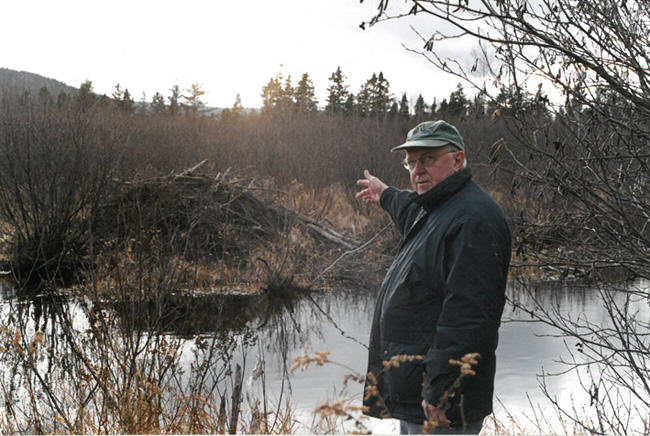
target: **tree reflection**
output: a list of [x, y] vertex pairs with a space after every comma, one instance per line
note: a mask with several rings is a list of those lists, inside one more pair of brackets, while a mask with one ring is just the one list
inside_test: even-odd
[[[332, 322], [341, 305], [350, 310], [368, 311], [373, 294], [344, 292], [338, 294], [308, 295], [297, 293], [281, 297], [266, 295], [219, 295], [183, 296], [170, 294], [146, 301], [93, 301], [86, 297], [68, 298], [53, 295], [18, 298], [10, 293], [3, 307], [5, 322], [0, 334], [0, 352], [4, 369], [0, 384], [1, 407], [6, 417], [0, 424], [0, 431], [16, 433], [149, 433], [168, 432], [183, 433], [240, 431], [270, 433], [286, 433], [292, 431], [291, 411], [287, 407], [290, 389], [288, 367], [293, 354], [315, 338], [323, 339], [323, 324]], [[266, 357], [272, 355], [281, 369], [280, 387], [272, 401], [266, 388]]]
[[609, 433], [613, 429], [624, 434], [646, 426], [641, 418], [650, 406], [650, 388], [647, 382], [649, 378], [650, 334], [649, 311], [646, 280], [624, 284], [594, 285], [574, 283], [569, 287], [551, 289], [543, 286], [522, 283], [509, 297], [515, 319], [541, 323], [549, 327], [548, 335], [561, 339], [565, 345], [565, 355], [558, 360], [563, 366], [561, 374], [574, 374], [574, 386], [582, 391], [589, 402], [580, 406], [562, 403], [547, 385], [549, 374], [545, 374], [539, 378], [540, 387], [545, 397], [554, 407], [560, 416], [577, 429], [587, 429], [600, 434]]

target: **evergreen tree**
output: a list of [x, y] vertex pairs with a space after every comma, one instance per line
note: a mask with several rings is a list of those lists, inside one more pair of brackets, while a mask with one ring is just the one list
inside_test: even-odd
[[237, 94], [235, 101], [232, 107], [224, 109], [221, 114], [221, 120], [224, 122], [231, 122], [240, 118], [241, 118], [244, 113], [244, 109], [242, 105], [241, 100], [240, 94]]
[[427, 116], [427, 106], [424, 102], [424, 97], [423, 99], [422, 94], [419, 94], [414, 107], [414, 114], [417, 120], [424, 120]]
[[317, 101], [315, 98], [314, 86], [308, 74], [304, 72], [294, 92], [296, 107], [299, 112], [315, 112], [317, 109]]
[[464, 93], [463, 87], [461, 83], [458, 83], [456, 89], [450, 95], [447, 110], [448, 113], [453, 116], [461, 116], [461, 117], [465, 115], [468, 107], [468, 100]]
[[479, 92], [474, 98], [473, 102], [469, 110], [472, 115], [477, 118], [483, 118], [485, 115], [487, 107], [487, 104], [485, 96], [482, 92]]
[[169, 109], [169, 114], [173, 116], [177, 115], [180, 111], [180, 104], [179, 100], [181, 97], [181, 93], [180, 89], [178, 85], [174, 84], [170, 90], [172, 94], [168, 98], [169, 102], [168, 111]]
[[154, 113], [158, 115], [162, 114], [166, 111], [166, 107], [164, 97], [158, 92], [156, 92], [153, 97], [151, 103], [151, 109]]
[[355, 96], [353, 93], [348, 93], [347, 97], [344, 104], [343, 111], [346, 113], [351, 114], [355, 112], [356, 105]]
[[96, 100], [96, 96], [93, 91], [92, 81], [87, 80], [81, 84], [79, 90], [77, 94], [76, 102], [77, 106], [82, 112], [86, 111], [91, 108], [94, 104]]
[[430, 112], [429, 110], [430, 118], [432, 119], [436, 119], [437, 109], [437, 100], [434, 96], [434, 99], [430, 107]]
[[389, 89], [389, 83], [384, 77], [381, 71], [378, 76], [375, 72], [365, 83], [361, 88], [357, 96], [357, 104], [358, 112], [363, 115], [370, 114], [377, 116], [381, 116], [387, 113], [392, 103], [393, 99]]
[[442, 118], [446, 117], [449, 113], [448, 108], [448, 104], [447, 99], [443, 99], [440, 104], [439, 108], [437, 112], [437, 115]]
[[283, 77], [279, 74], [275, 77], [270, 79], [268, 83], [263, 87], [261, 96], [263, 101], [262, 112], [268, 112], [277, 107], [281, 95], [283, 91], [281, 81]]
[[388, 113], [391, 118], [395, 118], [401, 114], [400, 107], [397, 102], [394, 99], [388, 112]]
[[288, 113], [293, 111], [296, 107], [295, 92], [293, 87], [291, 84], [291, 76], [289, 75], [285, 80], [284, 85], [281, 90], [278, 100], [277, 104], [277, 108], [283, 113]]
[[372, 77], [365, 82], [360, 89], [356, 97], [356, 103], [355, 107], [357, 113], [363, 116], [368, 115], [371, 111], [372, 97], [377, 80], [377, 77], [375, 73], [373, 73]]
[[325, 110], [330, 113], [341, 112], [345, 112], [349, 96], [348, 85], [345, 83], [346, 77], [341, 73], [340, 65], [335, 72], [329, 77], [331, 83], [326, 90], [328, 91], [327, 104]]
[[[538, 89], [535, 95], [530, 99], [530, 103], [528, 108], [531, 112], [540, 116], [549, 116], [549, 110], [548, 106], [549, 100], [547, 96], [542, 92], [542, 83], [538, 84]], [[597, 97], [602, 91], [599, 87], [596, 90]]]
[[235, 101], [231, 109], [232, 114], [236, 116], [240, 116], [244, 114], [244, 109], [241, 100], [241, 98], [239, 92], [236, 96], [236, 97]]
[[132, 114], [134, 110], [135, 103], [130, 93], [127, 88], [126, 90], [125, 88], [123, 95], [122, 100], [120, 103], [120, 107], [124, 112], [128, 114]]
[[399, 114], [401, 118], [407, 119], [410, 117], [409, 104], [409, 102], [406, 93], [403, 93], [399, 105]]
[[50, 92], [47, 87], [43, 86], [39, 90], [37, 97], [38, 105], [40, 109], [44, 115], [48, 113], [51, 109], [54, 104], [54, 100]]
[[45, 107], [52, 105], [54, 102], [51, 94], [47, 87], [44, 86], [39, 89], [38, 95], [38, 99], [40, 104]]
[[391, 105], [392, 99], [390, 92], [390, 86], [388, 80], [384, 78], [383, 72], [380, 72], [375, 81], [371, 90], [370, 112], [377, 116], [380, 116], [386, 113]]
[[186, 93], [181, 97], [185, 100], [182, 104], [182, 107], [186, 113], [193, 115], [197, 115], [205, 104], [201, 99], [205, 93], [202, 87], [199, 83], [192, 83], [190, 88], [185, 89]]
[[529, 93], [512, 85], [513, 86], [502, 87], [496, 98], [496, 107], [500, 110], [502, 114], [513, 113], [522, 113], [530, 109], [533, 98]]
[[137, 108], [140, 113], [147, 113], [149, 110], [147, 102], [147, 97], [145, 92], [143, 90], [140, 100], [139, 100]]
[[[296, 90], [292, 87], [290, 74], [286, 79], [280, 72], [264, 86], [262, 91], [263, 107], [263, 112], [268, 113], [272, 111], [287, 114], [295, 111], [297, 107], [296, 100]], [[303, 76], [305, 79], [303, 86], [304, 97], [308, 99], [311, 91], [307, 90], [311, 87], [313, 93], [313, 86], [309, 78]], [[306, 100], [302, 102], [308, 104]]]
[[60, 91], [58, 95], [57, 94], [56, 104], [59, 109], [63, 108], [67, 105], [68, 101], [68, 96], [64, 91]]
[[107, 108], [112, 106], [115, 107], [117, 106], [115, 102], [105, 94], [102, 94], [102, 95], [96, 98], [96, 100], [95, 105], [101, 108]]
[[114, 101], [115, 101], [116, 105], [116, 106], [120, 107], [121, 105], [122, 99], [123, 101], [124, 92], [121, 88], [120, 84], [118, 83], [117, 83], [113, 92], [111, 96]]
[[111, 96], [114, 107], [116, 107], [120, 110], [130, 114], [134, 111], [134, 102], [128, 89], [122, 89], [119, 83], [115, 85], [115, 88]]

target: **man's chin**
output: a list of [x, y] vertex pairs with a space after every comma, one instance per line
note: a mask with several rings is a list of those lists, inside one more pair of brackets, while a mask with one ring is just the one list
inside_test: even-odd
[[416, 187], [416, 191], [419, 195], [423, 194], [432, 188], [434, 186], [430, 183], [424, 183], [422, 184], [417, 184]]

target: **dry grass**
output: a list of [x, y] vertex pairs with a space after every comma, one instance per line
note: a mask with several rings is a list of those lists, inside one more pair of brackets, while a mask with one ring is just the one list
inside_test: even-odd
[[324, 222], [332, 226], [339, 231], [345, 231], [355, 234], [366, 232], [373, 219], [373, 211], [366, 208], [361, 212], [360, 203], [354, 198], [354, 194], [340, 183], [336, 183], [326, 187], [310, 187], [295, 180], [282, 188], [283, 193], [278, 200], [286, 207], [309, 217], [317, 222]]
[[[364, 401], [374, 398], [379, 406], [385, 404], [381, 394], [377, 388], [377, 378], [375, 374], [369, 373], [365, 376], [361, 375], [346, 367], [352, 372], [344, 376], [343, 387], [340, 391], [338, 400], [327, 401], [317, 407], [313, 412], [319, 418], [314, 427], [327, 433], [344, 432], [349, 433], [370, 434], [369, 422], [367, 417], [361, 415], [369, 409], [360, 405], [346, 394], [349, 382], [353, 381], [356, 386], [365, 384]], [[475, 375], [474, 367], [478, 364], [479, 353], [468, 353], [459, 360], [451, 359], [448, 364], [459, 367], [459, 375], [452, 385], [444, 392], [440, 407], [445, 408], [449, 405], [451, 398], [457, 394], [463, 379]], [[294, 364], [291, 368], [291, 372], [299, 369], [304, 371], [314, 364], [318, 366], [329, 365], [341, 365], [329, 359], [329, 352], [317, 352], [312, 354], [306, 353], [293, 359]], [[422, 355], [397, 355], [383, 362], [382, 372], [387, 372], [399, 367], [404, 363], [424, 360]], [[427, 432], [445, 425], [432, 419], [424, 423], [424, 430]], [[383, 418], [390, 418], [390, 413], [386, 409]], [[351, 425], [352, 429], [344, 427], [346, 423]], [[461, 393], [461, 416], [463, 416]]]
[[283, 407], [277, 406], [265, 412], [259, 408], [259, 399], [253, 401], [249, 408], [241, 396], [228, 395], [224, 388], [229, 377], [239, 378], [239, 386], [242, 381], [239, 370], [230, 372], [230, 364], [219, 359], [206, 366], [208, 356], [217, 357], [224, 343], [215, 339], [197, 338], [193, 352], [195, 361], [204, 363], [184, 370], [181, 357], [183, 353], [182, 341], [159, 335], [148, 335], [137, 338], [116, 335], [114, 318], [94, 318], [86, 331], [67, 331], [58, 339], [39, 330], [33, 333], [6, 327], [0, 327], [0, 356], [7, 371], [0, 380], [0, 395], [3, 401], [0, 429], [1, 433], [72, 434], [164, 434], [227, 433], [234, 430], [239, 433], [290, 434], [295, 430], [293, 412], [288, 403]]

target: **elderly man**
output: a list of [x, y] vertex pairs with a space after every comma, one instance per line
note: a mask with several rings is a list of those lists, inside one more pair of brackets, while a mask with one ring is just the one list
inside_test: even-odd
[[[491, 413], [495, 370], [495, 356], [511, 251], [511, 234], [502, 210], [487, 192], [473, 182], [470, 169], [466, 167], [464, 142], [456, 127], [441, 120], [421, 123], [409, 132], [405, 143], [395, 147], [391, 151], [405, 150], [404, 166], [409, 171], [412, 191], [389, 187], [366, 170], [358, 184], [365, 187], [355, 197], [369, 203], [378, 204], [389, 213], [402, 236], [399, 251], [384, 279], [377, 299], [370, 337], [368, 370], [364, 403], [370, 416], [399, 419], [401, 434], [422, 433], [425, 419], [436, 424], [435, 434], [477, 434], [481, 429], [483, 418]], [[470, 353], [479, 353], [478, 363], [474, 367], [475, 374], [460, 377], [459, 366], [450, 364], [451, 359], [458, 360]]]

